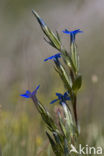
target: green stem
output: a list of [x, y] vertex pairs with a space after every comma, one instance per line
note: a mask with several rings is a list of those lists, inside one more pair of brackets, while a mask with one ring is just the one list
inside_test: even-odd
[[77, 98], [75, 94], [73, 101], [73, 110], [75, 119], [76, 125], [78, 128], [78, 123], [77, 110], [76, 103], [77, 105]]

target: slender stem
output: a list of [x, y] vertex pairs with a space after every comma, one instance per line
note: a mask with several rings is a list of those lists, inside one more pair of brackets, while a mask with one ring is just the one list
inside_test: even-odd
[[75, 120], [77, 128], [78, 127], [78, 123], [77, 110], [76, 103], [77, 105], [77, 98], [75, 94], [73, 102], [73, 109]]
[[[77, 105], [76, 107], [77, 103], [77, 96], [75, 95], [73, 99], [73, 110], [75, 119], [76, 125], [78, 128], [78, 123], [77, 110]], [[74, 82], [74, 75], [72, 71], [73, 70], [70, 70], [70, 74], [72, 79], [72, 82]]]
[[72, 69], [70, 69], [70, 74], [72, 81], [73, 83], [74, 81], [74, 75]]

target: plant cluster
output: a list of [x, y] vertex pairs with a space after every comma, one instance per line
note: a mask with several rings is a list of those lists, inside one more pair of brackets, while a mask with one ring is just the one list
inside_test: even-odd
[[[45, 62], [51, 60], [54, 62], [56, 71], [59, 75], [65, 87], [66, 91], [64, 94], [60, 93], [56, 93], [57, 98], [50, 102], [50, 104], [52, 104], [56, 102], [62, 107], [62, 110], [58, 109], [57, 112], [58, 119], [58, 123], [57, 124], [54, 120], [52, 116], [44, 106], [39, 100], [37, 97], [37, 92], [40, 86], [40, 85], [37, 86], [35, 90], [31, 93], [28, 89], [24, 94], [20, 95], [25, 98], [31, 98], [35, 105], [35, 106], [40, 114], [45, 123], [47, 127], [47, 129], [46, 134], [52, 147], [53, 151], [54, 152], [56, 156], [63, 156], [63, 155], [67, 156], [71, 155], [70, 148], [71, 150], [71, 145], [77, 146], [76, 145], [78, 136], [80, 132], [79, 128], [77, 112], [77, 96], [78, 92], [81, 87], [82, 83], [82, 77], [79, 71], [79, 57], [77, 52], [76, 41], [76, 36], [78, 33], [82, 33], [83, 32], [79, 29], [72, 31], [66, 29], [62, 32], [70, 36], [70, 49], [68, 52], [62, 44], [60, 37], [58, 32], [54, 33], [51, 30], [45, 23], [41, 17], [33, 10], [32, 11], [33, 15], [35, 16], [39, 24], [40, 24], [41, 28], [45, 35], [45, 41], [59, 52], [54, 55], [50, 57], [49, 57], [44, 60]], [[62, 58], [64, 62], [64, 66], [61, 59]], [[68, 69], [66, 72], [66, 68]]]

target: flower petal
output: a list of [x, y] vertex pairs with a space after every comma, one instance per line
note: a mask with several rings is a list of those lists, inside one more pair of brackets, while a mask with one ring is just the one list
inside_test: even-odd
[[54, 58], [57, 59], [61, 57], [61, 53], [58, 53], [45, 59], [44, 60], [45, 62], [49, 60], [54, 59]]
[[57, 101], [59, 100], [57, 99], [54, 100], [49, 103], [52, 104], [56, 102]]
[[73, 30], [75, 31], [70, 31], [66, 29], [65, 30], [61, 32], [68, 34], [72, 34], [76, 35], [78, 33], [82, 33], [84, 32], [79, 29]]
[[28, 89], [25, 93], [20, 95], [21, 96], [25, 98], [30, 98], [31, 97], [31, 93]]
[[55, 59], [56, 57], [59, 58], [61, 57], [61, 53], [58, 53], [54, 55]]
[[66, 96], [68, 96], [68, 92], [65, 92], [64, 94], [64, 98]]
[[79, 33], [83, 33], [84, 32], [79, 29], [76, 30], [74, 30], [73, 33], [75, 34]]
[[61, 100], [63, 95], [60, 93], [56, 93], [56, 97], [57, 95], [59, 100], [60, 99]]
[[70, 34], [70, 33], [71, 32], [66, 29], [62, 31], [63, 33]]
[[45, 62], [54, 58], [52, 55], [51, 57], [49, 57], [43, 60], [45, 61]]
[[35, 95], [40, 87], [40, 86], [39, 84], [33, 92], [32, 91], [32, 96]]

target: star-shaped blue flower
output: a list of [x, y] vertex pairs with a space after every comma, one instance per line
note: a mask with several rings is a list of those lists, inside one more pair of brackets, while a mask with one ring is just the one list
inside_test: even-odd
[[61, 53], [58, 53], [54, 55], [43, 60], [45, 61], [45, 62], [49, 60], [55, 60], [53, 61], [57, 64], [59, 64], [59, 58], [61, 58]]
[[38, 85], [33, 92], [31, 92], [28, 90], [23, 94], [19, 95], [25, 98], [31, 98], [35, 95], [36, 95], [37, 92], [40, 87], [40, 85]]
[[62, 32], [70, 35], [70, 37], [71, 43], [75, 42], [75, 40], [76, 34], [81, 33], [82, 33], [84, 32], [79, 29], [72, 31], [70, 31], [66, 29], [63, 31]]
[[50, 102], [50, 104], [52, 104], [56, 102], [56, 101], [60, 101], [59, 102], [61, 105], [63, 101], [64, 103], [69, 100], [71, 100], [69, 94], [68, 96], [68, 92], [65, 92], [64, 95], [60, 93], [56, 93], [56, 95], [58, 98]]

